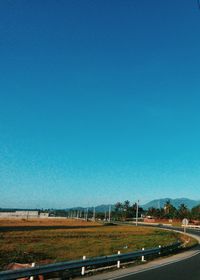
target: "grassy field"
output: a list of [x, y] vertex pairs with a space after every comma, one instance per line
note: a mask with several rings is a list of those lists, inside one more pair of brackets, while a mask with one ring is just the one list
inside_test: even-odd
[[[0, 232], [0, 269], [5, 269], [7, 264], [13, 262], [30, 263], [33, 261], [37, 263], [49, 263], [67, 260], [78, 259], [85, 255], [88, 257], [115, 254], [119, 250], [123, 253], [133, 251], [138, 249], [154, 247], [160, 245], [166, 245], [181, 239], [179, 234], [146, 227], [124, 226], [103, 226], [91, 222], [87, 222], [66, 220], [62, 221], [66, 226], [84, 225], [84, 228], [40, 230], [30, 231], [22, 231]], [[17, 223], [25, 225], [27, 221], [15, 221], [13, 222], [16, 227]], [[28, 221], [31, 225], [37, 224], [38, 221]], [[57, 223], [59, 221], [51, 221], [51, 226], [53, 222]], [[43, 225], [47, 222], [43, 221]]]
[[99, 226], [100, 224], [98, 223], [90, 222], [84, 221], [86, 220], [74, 219], [69, 219], [65, 218], [61, 219], [57, 218], [47, 218], [49, 219], [43, 218], [39, 218], [37, 219], [0, 219], [0, 227], [3, 226], [12, 226], [16, 227], [23, 226], [95, 226], [93, 225]]

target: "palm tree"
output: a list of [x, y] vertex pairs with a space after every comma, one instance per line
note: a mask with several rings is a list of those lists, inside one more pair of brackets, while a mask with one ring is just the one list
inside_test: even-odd
[[199, 219], [200, 221], [200, 205], [196, 205], [198, 206], [193, 207], [191, 211], [191, 215], [193, 219]]
[[170, 219], [174, 218], [176, 212], [176, 208], [170, 203], [170, 200], [167, 200], [164, 206], [164, 210], [165, 216], [166, 218], [170, 218]]
[[130, 202], [131, 201], [128, 200], [124, 201], [124, 206], [123, 204], [124, 208], [124, 211], [128, 211], [130, 207]]
[[115, 205], [115, 211], [118, 212], [122, 210], [123, 208], [123, 206], [121, 202], [117, 202]]
[[170, 200], [167, 200], [164, 206], [164, 208], [165, 214], [169, 214], [171, 206]]
[[183, 203], [179, 206], [178, 210], [178, 214], [179, 218], [183, 219], [184, 218], [188, 217], [189, 212], [187, 206]]

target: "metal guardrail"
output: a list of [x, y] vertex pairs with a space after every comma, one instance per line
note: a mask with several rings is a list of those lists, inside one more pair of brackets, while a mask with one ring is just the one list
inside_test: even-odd
[[47, 265], [38, 266], [30, 268], [21, 269], [4, 271], [0, 272], [0, 280], [7, 280], [16, 279], [24, 277], [28, 277], [47, 274], [62, 271], [76, 269], [84, 267], [96, 267], [113, 263], [119, 261], [125, 261], [137, 259], [139, 257], [159, 254], [165, 253], [176, 250], [181, 246], [181, 242], [177, 242], [170, 245], [169, 246], [159, 247], [127, 253], [118, 255], [119, 254], [113, 255], [100, 257], [92, 258], [84, 260], [78, 260], [65, 262], [61, 262]]
[[182, 225], [182, 227], [189, 228], [200, 229], [200, 225], [189, 224], [187, 225]]

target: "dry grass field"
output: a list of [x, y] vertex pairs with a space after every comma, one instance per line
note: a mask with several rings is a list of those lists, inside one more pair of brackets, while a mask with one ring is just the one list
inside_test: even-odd
[[[146, 227], [124, 226], [104, 226], [91, 222], [87, 222], [76, 220], [54, 221], [53, 220], [47, 221], [42, 220], [44, 225], [45, 224], [57, 225], [57, 223], [71, 227], [83, 225], [85, 226], [83, 228], [53, 229], [48, 230], [44, 229], [40, 230], [13, 231], [3, 232], [0, 233], [0, 270], [4, 269], [8, 263], [14, 262], [29, 263], [33, 262], [40, 263], [49, 263], [67, 260], [78, 259], [85, 255], [88, 257], [115, 254], [119, 250], [123, 253], [133, 251], [138, 249], [154, 247], [160, 245], [166, 245], [181, 239], [180, 235], [176, 233]], [[27, 225], [28, 222], [31, 225], [37, 225], [42, 221], [18, 221], [4, 221], [4, 225], [9, 225], [13, 222], [13, 226], [22, 225]]]
[[9, 218], [11, 219], [0, 219], [0, 227], [3, 226], [11, 226], [15, 227], [24, 226], [94, 226], [94, 225], [98, 226], [100, 224], [92, 222], [88, 222], [84, 220], [77, 219], [57, 218], [48, 218], [28, 219], [16, 219], [18, 218], [13, 219]]

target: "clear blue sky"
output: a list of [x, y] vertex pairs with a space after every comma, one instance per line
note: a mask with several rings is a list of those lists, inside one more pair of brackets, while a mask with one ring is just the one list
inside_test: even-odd
[[55, 207], [60, 208], [114, 203], [128, 199], [133, 202], [139, 199], [143, 203], [155, 198], [166, 197], [184, 197], [200, 199], [199, 189], [200, 185], [200, 14], [196, 1], [180, 0], [161, 1], [157, 0], [68, 0], [35, 0], [28, 1], [0, 0], [0, 192], [0, 207]]

